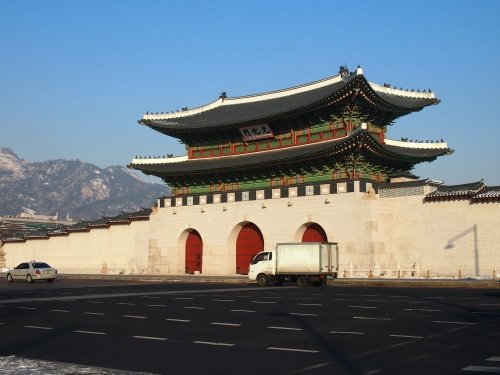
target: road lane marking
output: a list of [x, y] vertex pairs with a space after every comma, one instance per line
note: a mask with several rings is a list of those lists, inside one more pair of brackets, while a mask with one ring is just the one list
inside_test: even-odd
[[233, 302], [236, 300], [232, 299], [212, 299], [212, 301], [219, 302]]
[[163, 341], [167, 341], [167, 338], [160, 337], [144, 336], [132, 336], [133, 338], [142, 339], [150, 340]]
[[489, 373], [500, 373], [500, 367], [480, 366], [468, 366], [464, 368], [461, 370], [466, 371], [478, 372]]
[[442, 310], [436, 309], [425, 309], [413, 308], [415, 309], [410, 308], [408, 309], [403, 309], [406, 311], [414, 311], [431, 312], [439, 312]]
[[296, 313], [292, 312], [294, 313], [289, 313], [289, 315], [300, 316], [316, 316], [316, 317], [320, 315], [316, 313]]
[[105, 335], [107, 334], [103, 332], [93, 331], [79, 330], [75, 330], [72, 332], [77, 333], [87, 334], [98, 335]]
[[454, 321], [432, 321], [435, 323], [448, 324], [452, 324], [469, 325], [474, 325], [477, 323], [472, 322]]
[[49, 311], [54, 312], [59, 312], [64, 313], [68, 313], [71, 311], [58, 309], [54, 309]]
[[106, 315], [104, 313], [96, 312], [85, 312], [85, 314], [90, 315], [95, 315], [102, 316]]
[[123, 318], [139, 319], [145, 319], [148, 317], [143, 316], [131, 315], [122, 315]]
[[174, 298], [174, 300], [192, 300], [195, 298], [193, 297], [178, 297]]
[[119, 302], [115, 304], [122, 305], [135, 306], [135, 304], [133, 303]]
[[323, 306], [323, 304], [319, 303], [299, 303], [296, 305], [307, 306]]
[[190, 309], [201, 310], [205, 310], [205, 308], [204, 307], [190, 306], [185, 306], [184, 309]]
[[54, 328], [50, 327], [42, 326], [37, 326], [27, 325], [23, 327], [27, 328], [36, 329], [47, 330], [51, 330]]
[[334, 334], [347, 334], [358, 335], [362, 335], [366, 334], [364, 332], [350, 331], [329, 331], [329, 333]]
[[262, 304], [275, 304], [278, 302], [274, 301], [250, 301], [251, 303]]
[[218, 322], [213, 322], [209, 323], [212, 325], [227, 326], [231, 326], [238, 327], [242, 325], [238, 323], [234, 323]]
[[371, 317], [367, 317], [353, 316], [353, 319], [371, 320], [380, 320], [387, 321], [392, 320], [389, 318], [381, 318]]
[[352, 308], [370, 309], [376, 309], [379, 307], [369, 306], [365, 306], [355, 305], [351, 305], [347, 307]]
[[200, 341], [199, 341], [195, 341], [192, 343], [199, 344], [209, 345], [216, 346], [235, 346], [235, 344], [219, 342]]
[[421, 339], [424, 337], [422, 336], [406, 335], [394, 334], [388, 335], [391, 337], [408, 338]]
[[318, 351], [316, 350], [300, 349], [294, 348], [276, 347], [269, 347], [265, 349], [271, 350], [284, 351], [300, 352], [307, 353], [318, 353]]
[[234, 312], [243, 312], [250, 313], [254, 313], [257, 311], [252, 310], [238, 309], [232, 309], [229, 311]]
[[[28, 303], [46, 301], [62, 301], [73, 302], [81, 300], [91, 300], [108, 298], [139, 297], [143, 297], [145, 298], [155, 296], [197, 294], [212, 294], [219, 292], [223, 293], [232, 292], [242, 292], [241, 287], [233, 288], [203, 289], [188, 290], [190, 291], [183, 290], [163, 291], [140, 292], [102, 293], [99, 294], [92, 293], [80, 295], [63, 296], [41, 297], [26, 297], [6, 299], [1, 300], [1, 304], [9, 304], [13, 303], [17, 304], [22, 303]], [[247, 293], [258, 292], [258, 295], [262, 293], [262, 287], [250, 287], [243, 290]], [[267, 287], [266, 291], [280, 290], [281, 291], [295, 287], [282, 286], [277, 287]]]
[[192, 320], [182, 319], [168, 318], [165, 320], [170, 321], [177, 322], [181, 322], [186, 323], [191, 321]]
[[265, 328], [269, 329], [286, 330], [298, 331], [302, 331], [302, 329], [300, 328], [289, 327], [277, 326], [269, 326]]
[[102, 304], [105, 302], [101, 301], [88, 301], [88, 303], [98, 304]]
[[166, 307], [166, 305], [160, 304], [148, 304], [145, 306], [150, 307]]
[[35, 310], [38, 308], [32, 307], [19, 306], [16, 308], [20, 309], [29, 310]]
[[500, 313], [498, 312], [481, 311], [475, 311], [477, 312], [472, 312], [472, 314], [476, 314], [491, 315], [500, 315]]
[[145, 298], [154, 299], [158, 299], [162, 297], [157, 296], [143, 295], [140, 297]]
[[488, 358], [485, 360], [490, 361], [500, 361], [500, 357], [495, 356], [493, 357]]

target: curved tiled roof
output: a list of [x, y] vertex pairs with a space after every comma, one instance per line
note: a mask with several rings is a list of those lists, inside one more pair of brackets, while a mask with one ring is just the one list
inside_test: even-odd
[[163, 162], [153, 163], [149, 159], [147, 163], [140, 163], [140, 159], [135, 159], [136, 163], [132, 163], [128, 166], [148, 174], [163, 176], [173, 176], [190, 175], [259, 169], [263, 166], [278, 165], [289, 164], [287, 165], [302, 164], [308, 160], [312, 160], [340, 154], [361, 144], [367, 151], [380, 158], [411, 163], [434, 160], [438, 156], [448, 154], [451, 150], [446, 147], [427, 148], [423, 149], [411, 147], [390, 146], [378, 143], [365, 129], [359, 127], [346, 137], [304, 145], [246, 154], [198, 159], [189, 159], [179, 162], [161, 163]]
[[257, 95], [233, 98], [221, 97], [216, 101], [201, 107], [174, 113], [145, 114], [139, 123], [146, 125], [162, 133], [183, 139], [190, 139], [190, 133], [200, 133], [264, 122], [303, 112], [328, 106], [352, 96], [357, 96], [378, 110], [395, 113], [394, 118], [414, 111], [418, 111], [425, 107], [439, 102], [434, 93], [416, 92], [411, 92], [378, 85], [367, 81], [360, 67], [355, 72], [348, 75], [338, 75], [308, 84], [287, 89]]
[[428, 201], [436, 200], [457, 199], [464, 199], [471, 198], [475, 196], [479, 193], [485, 190], [486, 186], [482, 180], [480, 181], [471, 183], [456, 185], [444, 186], [446, 185], [441, 186], [433, 192], [427, 195], [425, 199]]

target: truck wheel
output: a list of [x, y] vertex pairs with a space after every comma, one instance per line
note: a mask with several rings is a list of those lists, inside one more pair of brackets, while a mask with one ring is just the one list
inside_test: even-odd
[[297, 279], [297, 285], [300, 287], [305, 287], [309, 285], [309, 279], [305, 276], [299, 276]]
[[268, 285], [269, 281], [269, 280], [266, 274], [259, 274], [257, 277], [257, 282], [258, 286], [262, 287], [266, 287]]

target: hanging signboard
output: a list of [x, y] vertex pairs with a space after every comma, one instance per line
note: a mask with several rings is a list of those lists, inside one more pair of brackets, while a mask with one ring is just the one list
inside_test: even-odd
[[274, 135], [270, 128], [268, 124], [261, 124], [257, 125], [239, 128], [243, 141], [251, 141], [261, 139], [274, 137]]

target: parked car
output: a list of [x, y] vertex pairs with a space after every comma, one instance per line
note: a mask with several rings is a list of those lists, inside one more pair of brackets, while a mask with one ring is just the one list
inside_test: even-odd
[[53, 268], [44, 262], [32, 261], [30, 262], [23, 262], [13, 269], [7, 272], [7, 281], [11, 282], [17, 279], [24, 279], [30, 283], [36, 280], [47, 280], [47, 282], [53, 282], [57, 277], [57, 269]]

